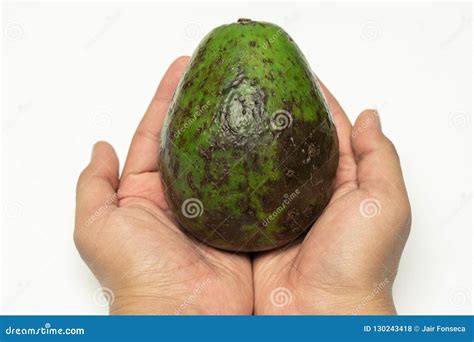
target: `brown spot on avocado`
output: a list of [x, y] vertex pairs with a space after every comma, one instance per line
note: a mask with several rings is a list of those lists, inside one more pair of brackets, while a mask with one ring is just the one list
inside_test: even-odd
[[188, 184], [193, 191], [196, 191], [196, 188], [193, 181], [192, 173], [190, 171], [187, 175], [187, 180]]

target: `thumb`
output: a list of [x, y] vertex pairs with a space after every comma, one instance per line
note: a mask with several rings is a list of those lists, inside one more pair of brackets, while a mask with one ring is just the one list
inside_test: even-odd
[[377, 189], [383, 187], [385, 191], [393, 187], [399, 190], [405, 190], [398, 154], [393, 144], [383, 133], [381, 127], [380, 116], [376, 110], [365, 110], [359, 116], [356, 121], [352, 130], [351, 138], [352, 146], [357, 165], [357, 178], [359, 183], [359, 187], [368, 190]]
[[118, 175], [119, 164], [117, 156], [112, 146], [105, 142], [99, 142], [94, 145], [90, 163], [82, 172], [78, 180], [76, 192], [76, 214], [75, 239], [88, 233], [105, 214], [117, 206], [117, 191], [119, 182]]

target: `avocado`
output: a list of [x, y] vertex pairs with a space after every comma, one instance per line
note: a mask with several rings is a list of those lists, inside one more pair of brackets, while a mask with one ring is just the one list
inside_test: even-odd
[[237, 22], [217, 27], [204, 38], [191, 58], [170, 105], [162, 131], [159, 167], [167, 201], [182, 229], [206, 244], [221, 249], [240, 252], [262, 251], [280, 247], [304, 235], [322, 212], [330, 200], [339, 157], [337, 134], [327, 105], [318, 83], [301, 51], [290, 36], [280, 26], [240, 18]]

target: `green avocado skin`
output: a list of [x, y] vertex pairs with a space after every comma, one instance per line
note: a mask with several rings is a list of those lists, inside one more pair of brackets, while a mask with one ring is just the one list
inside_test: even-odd
[[240, 19], [239, 22], [217, 27], [204, 38], [193, 55], [178, 86], [167, 114], [162, 132], [159, 165], [166, 198], [181, 228], [202, 242], [217, 248], [239, 252], [263, 251], [279, 247], [304, 236], [328, 203], [333, 191], [333, 184], [339, 160], [337, 135], [328, 107], [310, 68], [298, 47], [284, 30], [274, 24]]

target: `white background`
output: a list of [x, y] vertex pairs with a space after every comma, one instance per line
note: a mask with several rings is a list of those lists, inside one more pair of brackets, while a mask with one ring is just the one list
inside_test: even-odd
[[277, 23], [290, 33], [303, 51], [315, 71], [338, 98], [352, 120], [366, 107], [379, 107], [384, 131], [395, 142], [400, 155], [413, 210], [412, 232], [403, 255], [394, 290], [397, 307], [400, 314], [467, 314], [471, 312], [471, 229], [471, 174], [472, 16], [470, 5], [422, 4], [418, 5], [358, 4], [177, 4], [10, 4], [3, 6], [3, 98], [2, 113], [3, 159], [2, 208], [3, 228], [2, 257], [3, 314], [89, 314], [106, 313], [106, 309], [94, 303], [94, 292], [99, 285], [79, 257], [72, 240], [76, 178], [89, 159], [92, 143], [103, 138], [114, 145], [123, 163], [132, 134], [168, 64], [177, 56], [191, 53], [203, 36], [214, 27], [243, 17]]

